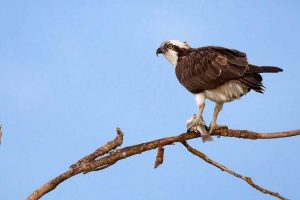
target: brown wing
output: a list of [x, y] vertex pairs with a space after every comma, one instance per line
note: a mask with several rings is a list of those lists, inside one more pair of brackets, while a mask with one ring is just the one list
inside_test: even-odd
[[209, 47], [204, 47], [197, 49], [192, 49], [189, 54], [179, 58], [178, 62], [176, 66], [176, 75], [181, 84], [188, 90], [193, 93], [199, 93], [207, 89], [212, 89], [217, 87], [230, 80], [237, 79], [244, 75], [245, 72], [248, 68], [248, 64], [246, 54], [242, 52], [232, 49], [228, 49], [221, 47], [216, 47], [213, 46]]

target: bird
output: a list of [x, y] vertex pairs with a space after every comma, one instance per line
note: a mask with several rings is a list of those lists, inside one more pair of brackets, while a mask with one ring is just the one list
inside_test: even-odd
[[[219, 46], [206, 46], [198, 48], [192, 48], [188, 43], [177, 40], [169, 40], [162, 43], [156, 51], [156, 55], [163, 54], [166, 59], [175, 67], [175, 73], [178, 80], [186, 89], [194, 95], [198, 110], [198, 114], [194, 116], [191, 120], [187, 121], [187, 130], [197, 130], [200, 132], [203, 143], [204, 142], [213, 140], [211, 134], [213, 130], [221, 128], [228, 128], [228, 126], [217, 124], [217, 119], [219, 114], [223, 107], [223, 104], [239, 99], [250, 91], [254, 91], [258, 93], [263, 93], [265, 88], [262, 82], [263, 80], [261, 73], [273, 73], [282, 72], [284, 69], [273, 66], [259, 66], [248, 63], [247, 56], [244, 52], [234, 49], [227, 48]], [[208, 99], [215, 103], [215, 106], [211, 123], [207, 129], [207, 127], [202, 115], [205, 105], [205, 100]], [[196, 127], [198, 129], [192, 129]]]

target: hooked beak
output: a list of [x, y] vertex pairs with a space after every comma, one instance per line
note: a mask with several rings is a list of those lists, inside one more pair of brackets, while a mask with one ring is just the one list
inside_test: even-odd
[[156, 54], [158, 57], [158, 54], [164, 54], [166, 52], [164, 48], [160, 47], [156, 50]]

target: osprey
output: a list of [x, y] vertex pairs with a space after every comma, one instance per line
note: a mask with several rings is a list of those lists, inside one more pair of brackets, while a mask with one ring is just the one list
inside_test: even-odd
[[[191, 48], [187, 43], [176, 40], [168, 40], [170, 41], [163, 42], [156, 52], [156, 54], [163, 54], [170, 63], [174, 65], [177, 78], [182, 85], [195, 96], [196, 103], [198, 107], [198, 114], [187, 123], [187, 129], [189, 130], [194, 127], [198, 127], [197, 129], [201, 134], [203, 142], [212, 140], [211, 133], [215, 128], [227, 128], [227, 126], [217, 125], [217, 119], [218, 115], [222, 108], [224, 103], [230, 102], [243, 96], [252, 90], [259, 93], [263, 93], [264, 89], [262, 82], [262, 77], [259, 73], [275, 73], [283, 71], [281, 68], [270, 66], [257, 66], [248, 63], [246, 54], [240, 51], [217, 46], [210, 46], [198, 48]], [[205, 98], [215, 102], [215, 107], [212, 120], [210, 124], [208, 133], [202, 115], [205, 105]]]

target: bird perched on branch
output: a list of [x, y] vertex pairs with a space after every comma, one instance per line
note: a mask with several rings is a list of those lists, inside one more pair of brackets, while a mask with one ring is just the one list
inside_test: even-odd
[[[168, 40], [170, 41], [163, 42], [156, 52], [156, 54], [163, 54], [170, 63], [174, 65], [177, 78], [182, 85], [195, 96], [196, 103], [198, 107], [198, 114], [187, 123], [187, 129], [189, 130], [194, 127], [197, 127], [197, 129], [201, 134], [203, 142], [212, 140], [210, 133], [217, 128], [225, 128], [228, 126], [218, 125], [217, 122], [217, 117], [222, 108], [224, 103], [230, 102], [243, 96], [252, 90], [259, 93], [264, 93], [264, 87], [262, 83], [262, 77], [259, 73], [275, 73], [283, 71], [282, 68], [270, 66], [257, 66], [248, 63], [246, 54], [238, 50], [215, 46], [211, 46], [196, 48], [190, 47], [187, 42], [183, 42], [176, 40]], [[207, 98], [215, 103], [215, 107], [212, 120], [209, 127], [207, 132], [205, 122], [202, 115], [205, 105], [205, 99]]]

